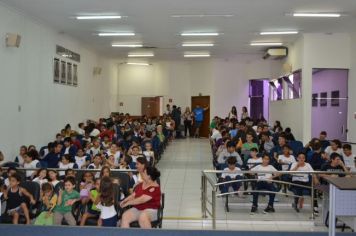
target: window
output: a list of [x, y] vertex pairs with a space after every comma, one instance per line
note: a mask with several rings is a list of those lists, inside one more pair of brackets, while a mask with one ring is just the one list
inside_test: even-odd
[[269, 82], [270, 86], [271, 101], [273, 101], [282, 100], [283, 98], [284, 91], [283, 90], [283, 78], [278, 78], [280, 79], [276, 79]]
[[286, 82], [287, 86], [286, 91], [287, 89], [287, 95], [286, 99], [296, 99], [301, 98], [301, 71], [294, 72], [294, 73], [284, 77], [284, 81]]

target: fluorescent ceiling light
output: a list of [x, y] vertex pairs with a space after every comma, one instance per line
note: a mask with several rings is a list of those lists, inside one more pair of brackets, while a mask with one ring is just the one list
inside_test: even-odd
[[144, 66], [148, 66], [151, 64], [146, 63], [142, 63], [130, 62], [125, 63], [128, 65], [133, 65]]
[[189, 58], [205, 57], [210, 57], [210, 53], [186, 53], [185, 52], [184, 57]]
[[214, 43], [183, 43], [182, 46], [185, 47], [210, 47], [214, 46]]
[[300, 32], [296, 31], [267, 31], [265, 32], [260, 32], [260, 35], [286, 35], [297, 34]]
[[192, 18], [209, 17], [232, 17], [235, 15], [231, 14], [189, 14], [185, 15], [171, 15], [172, 18]]
[[280, 42], [279, 42], [252, 42], [251, 41], [250, 46], [280, 46], [284, 44]]
[[110, 15], [95, 15], [97, 16], [91, 15], [93, 16], [77, 16], [76, 19], [79, 20], [94, 20], [98, 19], [96, 20], [109, 19], [121, 19], [122, 17], [123, 16], [114, 15], [108, 16]]
[[215, 32], [207, 33], [191, 32], [192, 33], [185, 32], [187, 33], [181, 33], [181, 36], [217, 36], [220, 34]]
[[112, 47], [131, 47], [129, 48], [143, 47], [143, 45], [138, 43], [131, 43], [133, 44], [128, 43], [124, 43], [122, 44], [118, 43], [114, 43], [113, 45], [112, 43]]
[[337, 17], [339, 17], [342, 15], [339, 13], [293, 13], [293, 16], [296, 17], [335, 17], [333, 18]]
[[129, 32], [119, 32], [115, 33], [98, 33], [98, 36], [135, 36], [135, 33]]
[[129, 52], [128, 57], [154, 57], [154, 53], [130, 53]]

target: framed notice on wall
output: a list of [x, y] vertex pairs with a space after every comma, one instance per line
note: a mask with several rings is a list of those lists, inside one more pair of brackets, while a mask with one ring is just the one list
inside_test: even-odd
[[327, 106], [327, 92], [324, 92], [320, 93], [320, 106], [323, 107]]
[[73, 85], [76, 86], [78, 85], [78, 66], [77, 64], [73, 64]]
[[67, 65], [67, 85], [72, 85], [72, 64], [68, 62]]
[[340, 91], [332, 91], [331, 94], [331, 106], [339, 106], [340, 95]]
[[312, 95], [312, 107], [317, 107], [318, 105], [318, 95], [319, 94], [315, 93], [313, 94]]
[[66, 63], [65, 61], [61, 61], [61, 84], [66, 84]]
[[53, 79], [54, 83], [59, 83], [60, 81], [60, 60], [58, 58], [54, 58], [53, 65]]

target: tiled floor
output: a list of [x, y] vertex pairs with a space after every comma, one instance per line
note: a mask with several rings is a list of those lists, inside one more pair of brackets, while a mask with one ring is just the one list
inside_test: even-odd
[[[170, 229], [212, 229], [212, 224], [211, 219], [203, 219], [201, 211], [201, 189], [200, 191], [202, 170], [212, 170], [211, 152], [208, 139], [186, 139], [184, 140], [176, 140], [168, 146], [158, 166], [161, 171], [162, 176], [161, 178], [162, 188], [166, 195], [165, 203], [163, 227]], [[283, 231], [326, 231], [328, 228], [321, 226], [314, 226], [314, 222], [310, 220], [311, 212], [307, 204], [301, 213], [294, 212], [291, 208], [290, 203], [292, 199], [278, 196], [279, 201], [276, 205], [276, 213], [270, 214], [263, 214], [262, 211], [268, 197], [261, 197], [260, 213], [255, 215], [249, 215], [251, 205], [249, 195], [244, 198], [233, 197], [231, 200], [232, 204], [230, 208], [230, 212], [226, 213], [224, 207], [224, 199], [218, 197], [216, 210], [217, 216], [217, 229], [226, 230]]]

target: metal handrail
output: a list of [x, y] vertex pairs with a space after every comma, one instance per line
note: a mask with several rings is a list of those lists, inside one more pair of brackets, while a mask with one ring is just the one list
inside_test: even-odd
[[[290, 194], [284, 193], [280, 193], [269, 191], [260, 191], [256, 190], [248, 191], [242, 191], [232, 192], [221, 194], [217, 194], [217, 190], [220, 185], [228, 183], [239, 182], [260, 181], [264, 180], [253, 179], [249, 179], [235, 180], [218, 183], [212, 180], [210, 174], [214, 174], [231, 173], [230, 171], [218, 170], [202, 170], [202, 199], [202, 215], [205, 219], [208, 213], [211, 216], [213, 229], [216, 229], [216, 197], [226, 196], [232, 194], [240, 192], [272, 193], [277, 194], [297, 197], [301, 197]], [[294, 175], [299, 174], [318, 175], [322, 174], [329, 175], [340, 175], [340, 174], [348, 176], [352, 175], [356, 175], [356, 171], [347, 172], [339, 171], [332, 172], [324, 171], [262, 171], [240, 170], [232, 173], [243, 174], [253, 174], [266, 173], [275, 174], [282, 175], [280, 174]], [[311, 191], [311, 207], [313, 208], [314, 198], [314, 178], [311, 178], [311, 187], [307, 186], [295, 184], [291, 182], [288, 182], [276, 180], [268, 180], [268, 181], [285, 184], [297, 186], [312, 190]], [[208, 202], [207, 191], [207, 185], [208, 181], [213, 190], [212, 191], [212, 200]], [[314, 212], [312, 208], [312, 212], [311, 219], [314, 220], [315, 218]], [[209, 203], [212, 207], [211, 212], [208, 208], [207, 203]]]

